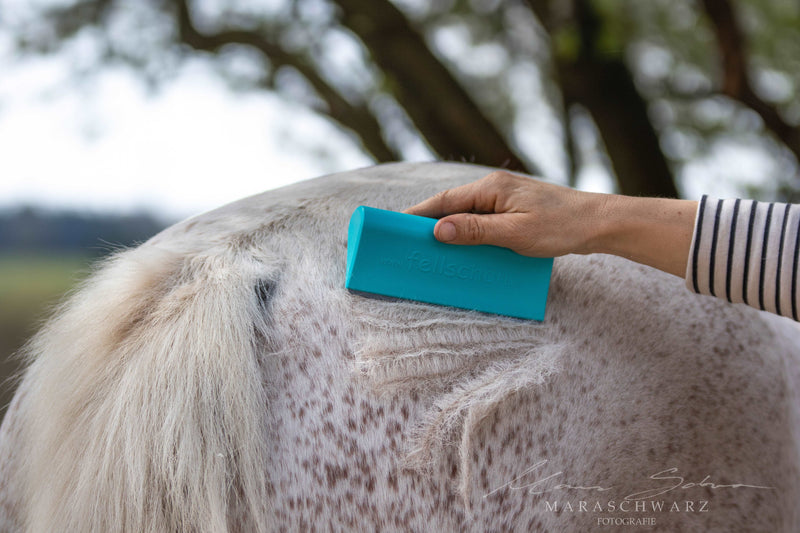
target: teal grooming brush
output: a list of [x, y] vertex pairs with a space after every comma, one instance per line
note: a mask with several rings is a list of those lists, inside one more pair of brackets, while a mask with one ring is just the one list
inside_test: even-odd
[[553, 258], [533, 258], [520, 255], [508, 249], [489, 245], [468, 246], [440, 243], [433, 235], [435, 219], [361, 206], [354, 211], [350, 220], [348, 234], [346, 289], [527, 319], [543, 320], [553, 262]]

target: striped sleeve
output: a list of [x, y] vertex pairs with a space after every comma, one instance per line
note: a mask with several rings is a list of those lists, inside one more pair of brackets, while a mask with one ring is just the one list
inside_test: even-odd
[[687, 287], [693, 292], [720, 297], [734, 303], [741, 303], [798, 320], [798, 255], [800, 248], [800, 204], [769, 203], [738, 199], [715, 200], [703, 195], [699, 203], [685, 278]]

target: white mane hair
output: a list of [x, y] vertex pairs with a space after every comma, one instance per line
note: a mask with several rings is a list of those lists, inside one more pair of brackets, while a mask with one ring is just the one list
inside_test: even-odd
[[[556, 259], [545, 322], [539, 323], [412, 302], [353, 294], [344, 289], [347, 220], [358, 204], [400, 210], [438, 191], [477, 179], [493, 170], [461, 163], [383, 165], [321, 178], [251, 197], [177, 224], [142, 244], [104, 261], [23, 350], [27, 366], [0, 432], [0, 531], [215, 531], [332, 530], [575, 531], [596, 527], [597, 516], [632, 516], [608, 509], [608, 502], [659, 484], [650, 475], [675, 467], [689, 485], [662, 496], [670, 501], [706, 501], [709, 512], [657, 513], [656, 531], [798, 531], [800, 520], [795, 504], [800, 496], [800, 369], [794, 322], [688, 293], [680, 279], [609, 256], [573, 256]], [[602, 502], [603, 513], [563, 511], [563, 501]], [[553, 512], [552, 499], [561, 501], [562, 510]], [[699, 483], [707, 474], [717, 487]]]

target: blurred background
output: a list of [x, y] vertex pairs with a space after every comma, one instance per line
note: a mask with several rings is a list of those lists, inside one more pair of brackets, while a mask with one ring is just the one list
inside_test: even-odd
[[[800, 4], [794, 0], [151, 0], [0, 0], [0, 359], [2, 376], [12, 376], [18, 364], [12, 355], [69, 288], [88, 273], [91, 262], [119, 248], [142, 242], [170, 223], [248, 195], [327, 173], [393, 160], [455, 160], [510, 168], [583, 189], [629, 194], [698, 198], [702, 193], [796, 202], [800, 196]], [[5, 381], [0, 399], [3, 410], [10, 398], [14, 380]]]

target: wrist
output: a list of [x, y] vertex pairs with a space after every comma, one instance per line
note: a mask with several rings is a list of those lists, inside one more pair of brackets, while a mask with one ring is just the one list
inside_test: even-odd
[[685, 272], [698, 202], [693, 201], [672, 199], [631, 197], [619, 195], [606, 195], [597, 209], [597, 220], [593, 231], [592, 250], [596, 253], [603, 253], [617, 255], [682, 277]]
[[619, 216], [624, 210], [624, 197], [612, 194], [592, 193], [586, 193], [586, 198], [584, 212], [586, 216], [584, 221], [586, 236], [584, 254], [601, 253], [614, 254], [615, 245], [620, 238], [625, 224], [624, 216]]

